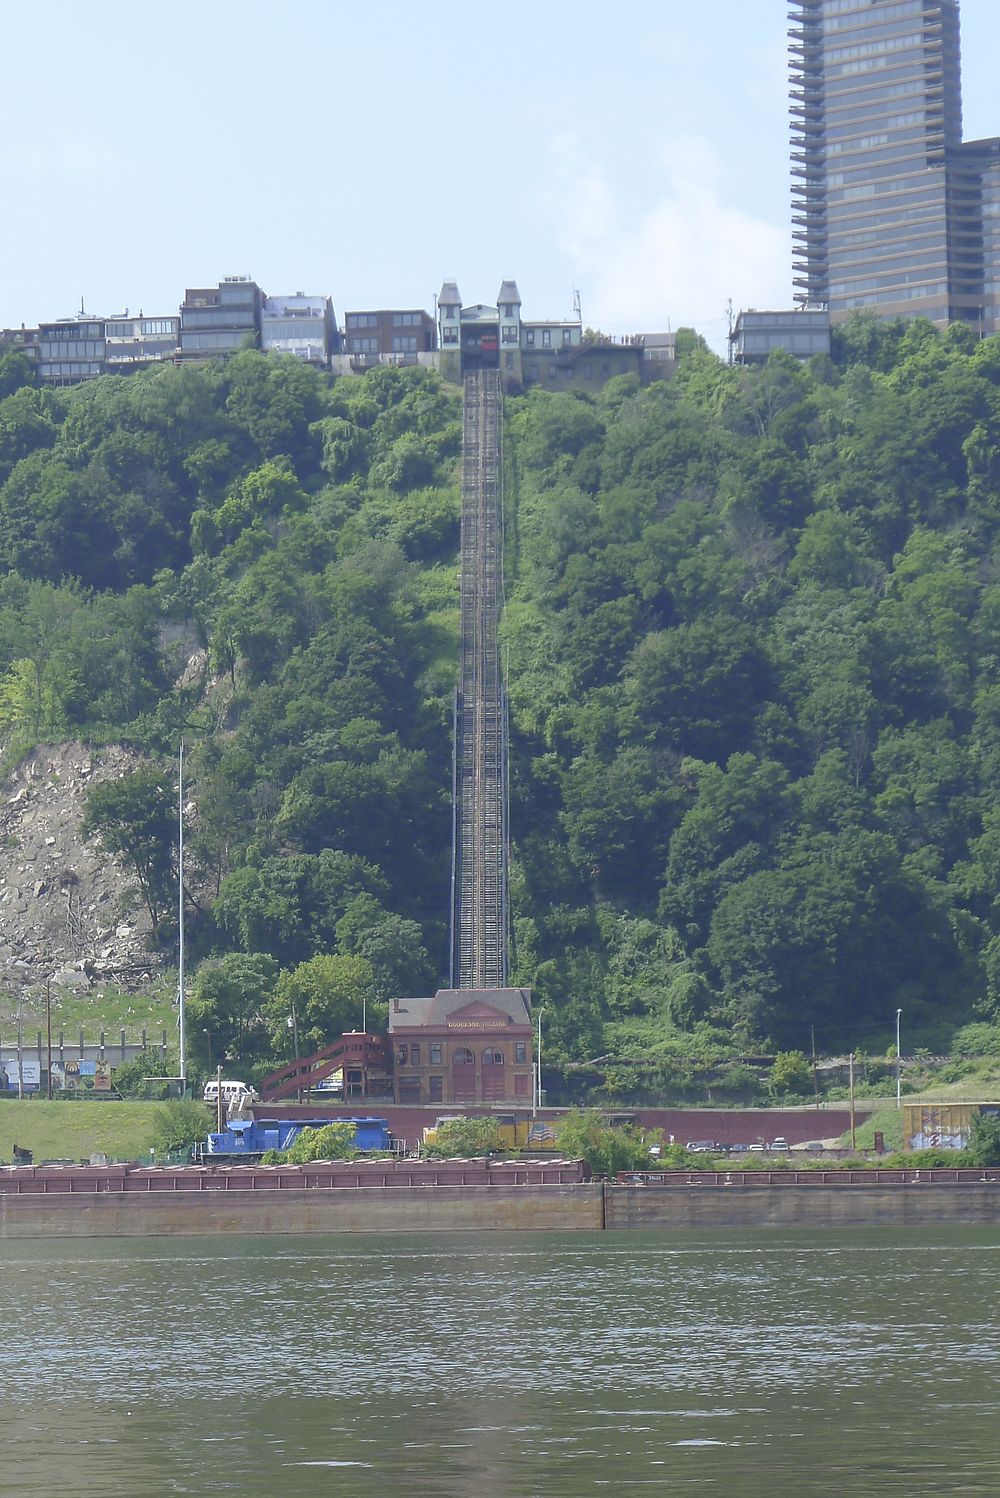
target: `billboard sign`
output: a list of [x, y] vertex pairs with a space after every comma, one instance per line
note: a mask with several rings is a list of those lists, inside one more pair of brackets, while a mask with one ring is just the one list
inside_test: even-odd
[[[23, 1090], [39, 1090], [41, 1077], [41, 1066], [38, 1060], [30, 1060], [22, 1057], [20, 1064], [21, 1086]], [[0, 1062], [0, 1092], [19, 1091], [18, 1068], [17, 1057]]]

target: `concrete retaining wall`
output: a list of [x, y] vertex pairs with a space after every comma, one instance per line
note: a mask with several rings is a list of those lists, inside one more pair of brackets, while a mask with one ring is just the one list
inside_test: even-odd
[[291, 1234], [508, 1230], [599, 1230], [603, 1224], [603, 1189], [600, 1183], [575, 1185], [354, 1188], [271, 1192], [210, 1192], [0, 1195], [0, 1239], [55, 1237], [156, 1236], [238, 1234]]
[[609, 1186], [606, 1193], [605, 1215], [607, 1229], [693, 1229], [768, 1228], [847, 1229], [865, 1226], [1000, 1225], [1000, 1183], [918, 1183], [899, 1185], [831, 1186], [649, 1187]]

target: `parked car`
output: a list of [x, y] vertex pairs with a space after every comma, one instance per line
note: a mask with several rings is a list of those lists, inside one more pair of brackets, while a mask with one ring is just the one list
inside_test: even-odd
[[763, 1143], [758, 1142], [756, 1143], [751, 1143], [748, 1147], [748, 1152], [753, 1152], [760, 1153], [764, 1152], [765, 1147]]
[[783, 1137], [778, 1137], [772, 1141], [769, 1147], [771, 1152], [790, 1152], [790, 1146]]
[[741, 1142], [731, 1144], [727, 1146], [728, 1152], [732, 1154], [738, 1154], [747, 1153], [755, 1147], [750, 1144]]
[[717, 1141], [707, 1140], [700, 1140], [696, 1141], [689, 1141], [686, 1146], [687, 1150], [692, 1153], [713, 1153], [719, 1151], [720, 1147]]

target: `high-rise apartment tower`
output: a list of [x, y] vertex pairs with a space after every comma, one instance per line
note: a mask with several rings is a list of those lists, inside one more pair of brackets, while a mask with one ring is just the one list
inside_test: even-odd
[[828, 306], [834, 322], [863, 307], [884, 316], [927, 317], [939, 325], [965, 320], [985, 335], [996, 330], [1000, 287], [1000, 140], [962, 142], [959, 0], [793, 0], [790, 27], [793, 206], [796, 299], [803, 304]]

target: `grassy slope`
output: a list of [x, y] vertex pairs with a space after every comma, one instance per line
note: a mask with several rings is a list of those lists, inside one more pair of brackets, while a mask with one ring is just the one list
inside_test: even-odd
[[10, 1163], [14, 1143], [33, 1152], [36, 1164], [45, 1159], [87, 1160], [93, 1152], [104, 1152], [112, 1159], [148, 1159], [157, 1104], [142, 1102], [49, 1102], [43, 1099], [0, 1100], [0, 1163]]
[[[68, 1044], [83, 1027], [90, 1042], [104, 1028], [109, 1045], [117, 1040], [119, 1028], [124, 1026], [129, 1040], [138, 1040], [141, 1029], [146, 1028], [149, 1044], [159, 1044], [162, 1029], [166, 1029], [169, 1043], [173, 1040], [176, 1027], [176, 1015], [173, 1005], [175, 980], [168, 976], [142, 994], [128, 994], [109, 984], [99, 990], [76, 994], [66, 990], [57, 991], [52, 995], [51, 1014], [53, 1037], [63, 1030]], [[45, 997], [36, 993], [22, 1001], [21, 1012], [22, 1025], [30, 1043], [34, 1042], [35, 1031], [41, 1030], [44, 1038], [46, 1023]], [[4, 1023], [4, 1041], [9, 1043], [9, 1028], [16, 1023], [16, 1011], [12, 997], [1, 996], [0, 1020]]]

